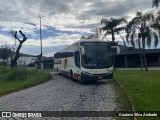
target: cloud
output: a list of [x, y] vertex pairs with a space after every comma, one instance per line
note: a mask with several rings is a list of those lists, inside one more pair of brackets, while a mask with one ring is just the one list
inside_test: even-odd
[[[148, 0], [88, 0], [32, 0], [0, 0], [0, 40], [1, 40], [0, 44], [8, 43], [9, 44], [15, 44], [12, 36], [10, 33], [11, 30], [21, 30], [25, 33], [28, 38], [24, 45], [22, 49], [23, 52], [39, 54], [39, 47], [40, 43], [39, 38], [39, 32], [40, 20], [38, 16], [41, 15], [43, 16], [41, 20], [42, 26], [42, 37], [44, 50], [44, 54], [48, 55], [54, 53], [54, 51], [59, 50], [64, 47], [78, 40], [82, 36], [86, 36], [94, 33], [95, 29], [101, 26], [100, 22], [102, 18], [119, 17], [123, 17], [129, 20], [130, 19], [135, 16], [135, 12], [140, 11], [145, 12], [143, 11], [151, 10], [152, 0], [146, 1]], [[118, 40], [120, 38], [116, 36]], [[110, 36], [107, 37], [110, 39]]]
[[147, 9], [150, 7], [151, 9], [151, 1], [147, 2], [149, 1], [146, 2], [146, 0], [133, 0], [135, 1], [127, 0], [118, 0], [102, 1], [102, 0], [98, 2], [97, 1], [93, 3], [89, 6], [90, 9], [85, 11], [81, 14], [76, 17], [81, 20], [84, 19], [91, 19], [95, 17], [109, 17], [107, 18], [112, 17], [125, 17], [127, 18], [130, 12], [131, 13]]

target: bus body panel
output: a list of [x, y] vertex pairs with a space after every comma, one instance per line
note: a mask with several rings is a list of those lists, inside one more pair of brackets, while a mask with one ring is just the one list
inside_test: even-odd
[[[71, 77], [71, 71], [73, 74], [73, 78], [77, 80], [84, 81], [94, 81], [106, 79], [112, 79], [113, 75], [113, 68], [112, 66], [110, 67], [98, 69], [94, 69], [84, 68], [82, 65], [82, 57], [80, 49], [81, 46], [80, 45], [81, 42], [96, 42], [98, 41], [96, 40], [88, 40], [82, 41], [84, 40], [80, 41], [79, 41], [58, 52], [56, 54], [55, 52], [54, 63], [54, 69], [58, 69], [58, 72], [64, 75]], [[77, 66], [76, 63], [76, 55], [75, 55], [78, 50], [80, 55], [79, 57], [80, 61], [80, 66]], [[100, 40], [98, 42], [102, 42], [106, 43], [104, 41], [100, 41]]]
[[[80, 75], [81, 71], [80, 68], [76, 67], [75, 64], [72, 64], [75, 62], [73, 57], [69, 57], [67, 58], [59, 59], [55, 59], [54, 62], [54, 69], [58, 69], [58, 71], [59, 73], [67, 76], [70, 77], [70, 73], [72, 70], [73, 74], [74, 79], [79, 80], [80, 80]], [[61, 63], [58, 63], [57, 65], [57, 61], [61, 61]]]
[[89, 69], [81, 68], [81, 79], [84, 81], [92, 81], [101, 80], [108, 79], [112, 79], [113, 75], [113, 67], [109, 67], [111, 68], [99, 69]]

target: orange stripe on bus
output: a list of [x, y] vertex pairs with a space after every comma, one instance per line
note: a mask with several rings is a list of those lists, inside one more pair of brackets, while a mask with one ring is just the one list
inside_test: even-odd
[[69, 72], [68, 71], [64, 71], [60, 70], [59, 72], [62, 74], [67, 75], [65, 76], [70, 76]]
[[80, 80], [80, 74], [74, 73], [74, 78], [78, 80]]

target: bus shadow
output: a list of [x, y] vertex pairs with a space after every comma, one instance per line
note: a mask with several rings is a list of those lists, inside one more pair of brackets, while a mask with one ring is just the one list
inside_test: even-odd
[[69, 77], [62, 74], [56, 74], [58, 75], [65, 78], [65, 79], [70, 81], [74, 83], [76, 83], [82, 85], [98, 85], [111, 84], [113, 83], [113, 80], [111, 79], [98, 81], [96, 82], [88, 81], [90, 82], [82, 82], [77, 80], [73, 80]]
[[79, 81], [77, 81], [81, 84], [86, 85], [103, 85], [107, 84], [105, 85], [113, 83], [112, 82], [112, 80], [102, 80], [104, 81], [91, 82], [82, 83]]

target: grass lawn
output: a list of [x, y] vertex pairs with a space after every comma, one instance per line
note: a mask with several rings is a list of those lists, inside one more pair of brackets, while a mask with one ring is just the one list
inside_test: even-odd
[[23, 68], [12, 69], [8, 68], [0, 67], [0, 96], [16, 91], [33, 86], [46, 81], [52, 78], [51, 77], [51, 76], [49, 72], [45, 72], [40, 70], [35, 70]]
[[[136, 111], [160, 111], [160, 71], [147, 71], [133, 70], [129, 70], [127, 71], [115, 71], [114, 74], [114, 79], [116, 79], [122, 85], [123, 85], [127, 92], [127, 93], [131, 98], [131, 100], [133, 104]], [[145, 118], [141, 118], [139, 119], [143, 119]], [[155, 119], [154, 117], [153, 119]]]

